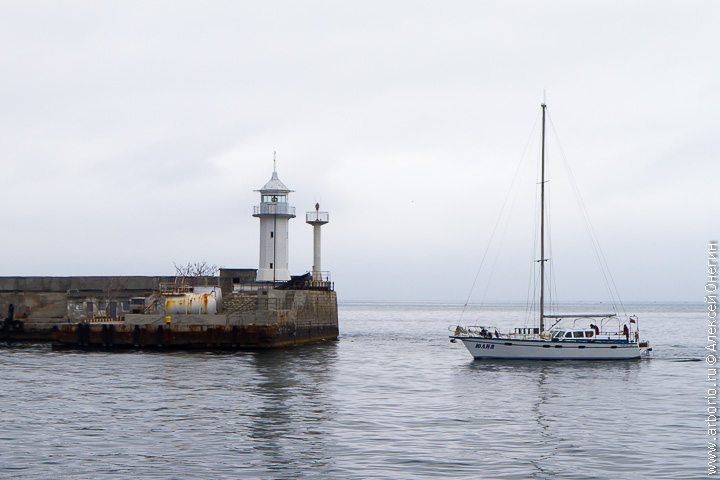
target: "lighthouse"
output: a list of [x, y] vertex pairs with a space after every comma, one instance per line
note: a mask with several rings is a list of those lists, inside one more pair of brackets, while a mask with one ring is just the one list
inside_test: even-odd
[[256, 279], [259, 282], [266, 282], [287, 281], [291, 279], [288, 268], [289, 244], [288, 228], [290, 219], [295, 217], [295, 208], [288, 204], [288, 195], [292, 191], [281, 182], [274, 167], [270, 180], [258, 191], [261, 196], [261, 203], [254, 207], [253, 216], [260, 219], [260, 237], [259, 266]]

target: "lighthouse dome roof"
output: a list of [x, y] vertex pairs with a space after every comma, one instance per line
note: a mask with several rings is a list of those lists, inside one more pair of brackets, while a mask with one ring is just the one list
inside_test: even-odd
[[259, 191], [262, 193], [287, 193], [292, 192], [278, 177], [277, 172], [273, 171], [271, 178]]

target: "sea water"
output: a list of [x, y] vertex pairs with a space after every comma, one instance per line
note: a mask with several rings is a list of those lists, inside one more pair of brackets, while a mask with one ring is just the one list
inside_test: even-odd
[[[671, 479], [698, 478], [706, 474], [706, 366], [703, 361], [707, 338], [707, 318], [702, 304], [642, 304], [626, 306], [628, 313], [639, 315], [641, 331], [654, 347], [652, 359], [585, 362], [474, 361], [462, 343], [450, 344], [447, 327], [458, 322], [462, 309], [459, 305], [340, 304], [340, 340], [311, 346], [278, 350], [234, 353], [200, 352], [146, 353], [54, 352], [44, 345], [0, 347], [0, 477], [30, 479], [63, 478], [364, 478]], [[503, 330], [528, 319], [522, 305], [468, 307], [462, 322], [494, 325]], [[583, 309], [603, 310], [601, 304]]]

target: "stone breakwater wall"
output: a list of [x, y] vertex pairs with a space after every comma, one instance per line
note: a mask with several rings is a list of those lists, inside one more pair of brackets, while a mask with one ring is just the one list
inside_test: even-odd
[[[338, 337], [337, 299], [334, 291], [325, 289], [285, 289], [250, 283], [256, 271], [249, 269], [223, 269], [219, 277], [193, 278], [197, 285], [221, 285], [224, 297], [217, 315], [171, 315], [168, 323], [164, 312], [132, 314], [130, 304], [131, 299], [150, 296], [157, 292], [161, 283], [172, 283], [177, 279], [168, 276], [46, 277], [0, 277], [0, 341], [51, 341], [57, 347], [151, 347], [158, 344], [164, 347], [193, 348], [214, 345], [230, 348], [284, 346]], [[11, 304], [14, 322], [4, 322]]]
[[80, 323], [61, 325], [53, 332], [53, 348], [110, 349], [137, 348], [148, 349], [234, 349], [283, 347], [336, 339], [339, 334], [336, 295], [334, 291], [320, 290], [268, 290], [229, 294], [224, 303], [225, 313], [209, 315], [128, 315], [120, 322], [97, 324]]
[[[90, 305], [96, 308], [112, 306], [116, 316], [122, 316], [129, 307], [129, 300], [133, 297], [150, 295], [157, 290], [161, 282], [172, 282], [176, 277], [154, 276], [95, 276], [61, 277], [33, 276], [35, 277], [0, 277], [0, 340], [17, 341], [50, 341], [53, 328], [65, 324], [86, 320], [93, 314], [86, 308]], [[12, 311], [13, 322], [6, 320]]]
[[[130, 298], [147, 296], [158, 290], [161, 283], [173, 283], [177, 277], [171, 276], [82, 276], [80, 277], [0, 277], [0, 320], [6, 317], [9, 305], [14, 305], [14, 315], [16, 319], [32, 322], [45, 322], [56, 323], [63, 320], [78, 321], [84, 320], [78, 306], [91, 303], [99, 307], [112, 306], [116, 316], [129, 312], [128, 303]], [[196, 281], [217, 284], [218, 277], [201, 277]]]

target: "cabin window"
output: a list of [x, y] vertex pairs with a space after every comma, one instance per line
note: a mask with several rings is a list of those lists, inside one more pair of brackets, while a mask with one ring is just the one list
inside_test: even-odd
[[584, 336], [584, 332], [582, 331], [577, 331], [573, 332], [573, 337], [576, 338], [583, 338]]
[[565, 338], [572, 338], [572, 332], [568, 332], [565, 334]]
[[585, 332], [585, 337], [589, 338], [594, 336], [594, 331], [590, 330], [586, 331]]

